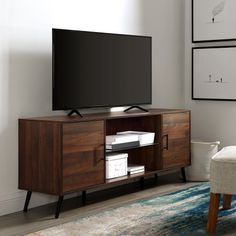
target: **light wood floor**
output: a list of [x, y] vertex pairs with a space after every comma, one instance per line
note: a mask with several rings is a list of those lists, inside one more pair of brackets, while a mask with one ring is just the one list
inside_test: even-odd
[[138, 182], [127, 184], [122, 186], [118, 186], [100, 191], [87, 194], [87, 202], [86, 206], [82, 206], [81, 199], [80, 197], [64, 200], [61, 214], [59, 219], [54, 219], [55, 204], [51, 204], [31, 209], [27, 213], [19, 212], [0, 217], [0, 236], [17, 235], [22, 235], [67, 222], [96, 213], [103, 209], [107, 209], [116, 207], [141, 199], [173, 191], [193, 185], [198, 183], [182, 183], [179, 179], [179, 173], [173, 173], [168, 175], [160, 176], [157, 183], [155, 182], [154, 178], [145, 180], [144, 189], [141, 190]]

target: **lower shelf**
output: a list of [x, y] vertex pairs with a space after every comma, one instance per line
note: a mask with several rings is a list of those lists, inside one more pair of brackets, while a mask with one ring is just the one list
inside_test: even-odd
[[159, 173], [164, 172], [171, 170], [178, 169], [182, 169], [187, 166], [185, 165], [177, 165], [174, 167], [167, 168], [160, 170], [150, 171], [146, 171], [141, 173], [130, 175], [123, 176], [111, 179], [109, 179], [105, 180], [105, 185], [108, 184], [119, 182], [125, 182], [129, 180], [136, 179], [140, 179], [142, 177], [154, 175]]
[[111, 179], [107, 179], [105, 183], [108, 184], [108, 183], [112, 183], [128, 180], [138, 178], [146, 176], [155, 174], [156, 173], [158, 172], [156, 171], [146, 171], [144, 172], [135, 174], [123, 176]]

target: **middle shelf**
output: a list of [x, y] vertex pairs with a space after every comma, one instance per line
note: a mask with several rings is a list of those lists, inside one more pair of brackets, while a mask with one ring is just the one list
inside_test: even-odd
[[117, 152], [127, 150], [142, 148], [146, 147], [159, 145], [159, 143], [152, 143], [150, 144], [140, 145], [128, 147], [120, 148], [115, 149], [115, 150], [106, 149], [106, 153]]

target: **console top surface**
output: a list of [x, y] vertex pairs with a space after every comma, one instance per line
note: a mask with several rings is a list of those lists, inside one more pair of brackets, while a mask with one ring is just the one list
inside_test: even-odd
[[64, 123], [64, 122], [68, 123], [79, 122], [97, 120], [105, 120], [114, 119], [125, 118], [140, 117], [157, 115], [166, 114], [176, 113], [185, 112], [189, 112], [189, 110], [183, 109], [149, 109], [148, 112], [138, 111], [140, 110], [135, 110], [127, 112], [109, 112], [101, 113], [83, 114], [82, 118], [76, 115], [70, 116], [70, 117], [65, 115], [59, 116], [36, 117], [32, 118], [24, 118], [19, 120], [22, 120], [40, 121], [55, 122], [60, 122]]

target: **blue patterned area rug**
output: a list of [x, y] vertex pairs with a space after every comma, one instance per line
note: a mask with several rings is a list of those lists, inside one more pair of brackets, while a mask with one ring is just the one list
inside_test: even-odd
[[[206, 229], [209, 200], [209, 185], [205, 183], [174, 192], [137, 201], [134, 203], [113, 209], [105, 210], [91, 216], [83, 218], [34, 233], [30, 234], [30, 236], [47, 236], [56, 235], [60, 236], [69, 235], [84, 235], [88, 236], [93, 235], [108, 235], [106, 236], [130, 235], [206, 235]], [[234, 198], [231, 210], [220, 211], [217, 226], [217, 235], [236, 235], [236, 201]]]

